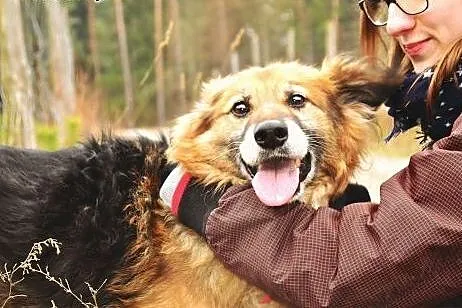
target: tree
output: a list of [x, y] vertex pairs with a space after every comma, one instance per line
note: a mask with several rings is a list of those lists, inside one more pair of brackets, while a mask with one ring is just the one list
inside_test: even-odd
[[228, 54], [229, 42], [229, 36], [230, 38], [228, 23], [228, 17], [226, 3], [224, 0], [215, 0], [213, 4], [214, 4], [217, 14], [217, 18], [211, 21], [214, 23], [216, 22], [218, 24], [217, 27], [218, 32], [216, 38], [217, 42], [217, 46], [215, 54], [216, 59], [217, 63], [223, 63], [222, 66], [223, 69], [226, 70], [228, 61], [222, 61], [223, 55]]
[[96, 81], [100, 81], [101, 70], [101, 66], [99, 54], [98, 42], [96, 34], [96, 23], [95, 0], [87, 0], [88, 27], [89, 40], [89, 44], [92, 63], [93, 68], [94, 72], [94, 78]]
[[52, 121], [52, 97], [52, 92], [50, 86], [48, 54], [48, 38], [46, 32], [46, 23], [38, 17], [45, 15], [45, 10], [43, 6], [38, 6], [30, 1], [23, 1], [24, 23], [25, 28], [26, 44], [29, 47], [32, 72], [34, 99], [35, 97], [35, 117], [36, 121], [48, 123]]
[[[163, 124], [171, 117], [186, 110], [187, 103], [196, 99], [201, 82], [215, 76], [229, 73], [233, 62], [233, 69], [295, 58], [305, 62], [319, 64], [328, 53], [335, 54], [332, 50], [354, 52], [358, 50], [357, 37], [358, 27], [357, 18], [358, 8], [356, 2], [336, 0], [340, 5], [336, 16], [335, 0], [235, 0], [231, 1], [221, 0], [155, 0], [117, 1], [7, 0], [19, 2], [22, 7], [25, 47], [32, 73], [35, 120], [39, 123], [53, 123], [57, 117], [54, 96], [62, 96], [60, 84], [70, 77], [63, 78], [54, 56], [58, 54], [63, 62], [73, 53], [77, 76], [90, 76], [83, 87], [87, 90], [98, 94], [103, 123], [114, 122], [122, 116], [121, 126], [130, 121], [137, 125]], [[68, 14], [66, 23], [55, 19], [56, 13], [49, 13], [50, 4]], [[66, 35], [70, 27], [71, 43], [59, 38], [59, 44], [64, 46], [51, 45], [51, 41]], [[1, 69], [5, 71], [4, 78], [12, 79], [3, 61]], [[233, 44], [242, 28], [245, 32], [238, 44]], [[63, 108], [68, 108], [71, 100], [62, 97]], [[116, 20], [115, 6], [122, 9]], [[87, 104], [79, 104], [78, 108], [92, 108]], [[342, 28], [340, 37], [333, 29]], [[0, 44], [6, 42], [6, 36], [0, 37]], [[339, 27], [332, 24], [338, 18]], [[69, 69], [65, 76], [74, 75]], [[147, 26], [153, 31], [142, 31]], [[9, 87], [5, 93], [11, 95]], [[166, 27], [172, 21], [173, 27]], [[62, 110], [63, 117], [68, 114]]]
[[163, 49], [164, 49], [161, 45], [163, 33], [163, 29], [162, 12], [163, 11], [162, 0], [154, 0], [154, 45], [155, 43], [154, 50], [156, 51], [155, 62], [155, 81], [156, 95], [157, 117], [157, 125], [163, 125], [166, 120], [165, 93], [164, 70], [164, 64]]
[[58, 142], [60, 146], [64, 145], [66, 136], [66, 119], [75, 112], [76, 106], [75, 72], [74, 68], [73, 45], [71, 38], [68, 14], [66, 8], [62, 6], [60, 0], [48, 0], [44, 2], [48, 16], [48, 21], [50, 49], [50, 68], [52, 83], [53, 94], [52, 105], [53, 105], [52, 112], [54, 120], [58, 127]]
[[254, 29], [250, 27], [246, 27], [246, 33], [250, 40], [251, 56], [251, 64], [255, 66], [257, 66], [261, 65], [260, 48], [260, 39], [258, 35]]
[[174, 79], [172, 84], [178, 85], [175, 88], [176, 99], [179, 103], [179, 111], [182, 113], [187, 111], [186, 98], [186, 87], [185, 74], [183, 65], [183, 56], [181, 31], [181, 21], [179, 11], [179, 7], [178, 0], [170, 0], [169, 3], [170, 18], [174, 25], [172, 37], [172, 42], [171, 46], [172, 54], [174, 65]]
[[117, 33], [118, 38], [119, 50], [121, 59], [123, 75], [124, 82], [125, 104], [125, 110], [123, 115], [129, 127], [133, 126], [133, 118], [134, 102], [133, 85], [130, 66], [126, 30], [124, 16], [123, 5], [122, 0], [115, 0], [114, 2]]
[[12, 138], [6, 142], [20, 145], [29, 148], [34, 148], [37, 146], [35, 134], [35, 124], [34, 115], [35, 103], [33, 95], [32, 76], [32, 72], [26, 52], [21, 6], [20, 1], [2, 1], [0, 5], [0, 10], [1, 28], [6, 44], [2, 44], [2, 51], [5, 50], [5, 58], [2, 57], [1, 74], [1, 83], [4, 87], [5, 95], [4, 121], [2, 121], [2, 125], [7, 125], [6, 119], [9, 123], [8, 127], [12, 134]]
[[286, 55], [287, 59], [291, 61], [295, 60], [295, 47], [296, 41], [295, 30], [292, 26], [292, 28], [288, 29], [286, 37], [287, 44], [286, 51]]
[[313, 37], [312, 16], [312, 10], [311, 6], [307, 4], [305, 0], [295, 0], [294, 8], [295, 12], [296, 32], [296, 44], [298, 45], [297, 52], [298, 58], [307, 63], [313, 63], [314, 61], [313, 44], [314, 46]]
[[334, 57], [338, 52], [338, 41], [339, 19], [339, 10], [340, 4], [339, 0], [332, 0], [331, 16], [327, 24], [326, 51], [326, 57], [330, 58]]

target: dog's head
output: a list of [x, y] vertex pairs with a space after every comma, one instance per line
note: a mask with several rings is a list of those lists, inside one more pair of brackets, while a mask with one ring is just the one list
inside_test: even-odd
[[317, 206], [326, 204], [329, 199], [344, 190], [366, 147], [368, 133], [376, 109], [398, 85], [400, 80], [389, 71], [370, 65], [365, 61], [353, 61], [340, 58], [324, 63], [321, 70], [294, 62], [288, 63], [277, 63], [264, 67], [253, 67], [223, 78], [214, 79], [204, 85], [200, 101], [192, 112], [179, 118], [173, 129], [172, 144], [168, 153], [171, 160], [179, 162], [185, 169], [204, 183], [233, 184], [250, 181], [260, 199], [268, 205], [279, 205], [294, 199], [298, 199]]

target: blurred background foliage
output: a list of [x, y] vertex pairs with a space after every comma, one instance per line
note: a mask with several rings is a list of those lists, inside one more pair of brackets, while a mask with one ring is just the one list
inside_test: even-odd
[[[83, 137], [102, 130], [165, 126], [174, 117], [187, 111], [198, 96], [201, 82], [218, 75], [224, 75], [252, 65], [261, 65], [278, 60], [295, 60], [317, 65], [327, 56], [347, 52], [358, 57], [358, 8], [355, 0], [161, 0], [2, 0], [0, 4], [0, 81], [3, 91], [0, 142], [4, 144], [55, 149], [72, 144]], [[384, 116], [380, 125], [387, 127], [390, 121]]]

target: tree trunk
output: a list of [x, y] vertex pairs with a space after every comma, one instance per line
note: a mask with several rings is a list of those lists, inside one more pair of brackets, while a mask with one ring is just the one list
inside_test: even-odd
[[297, 52], [298, 58], [305, 62], [310, 64], [314, 63], [314, 47], [312, 19], [311, 15], [312, 9], [306, 2], [305, 0], [295, 0], [295, 14], [297, 23], [296, 34]]
[[234, 73], [238, 72], [240, 70], [240, 66], [238, 49], [242, 41], [243, 36], [245, 33], [245, 29], [243, 28], [242, 27], [236, 35], [233, 41], [230, 45], [229, 50], [230, 48], [230, 53], [229, 58], [230, 56], [230, 62], [231, 72]]
[[251, 51], [252, 65], [257, 66], [261, 65], [260, 48], [260, 40], [258, 35], [254, 29], [250, 27], [246, 27], [246, 32], [250, 40], [251, 47]]
[[52, 115], [52, 108], [55, 108], [49, 103], [53, 100], [50, 86], [48, 60], [47, 58], [48, 38], [45, 36], [40, 24], [39, 18], [40, 14], [38, 13], [40, 8], [37, 8], [37, 4], [29, 1], [21, 2], [24, 6], [22, 10], [26, 13], [27, 19], [30, 24], [32, 30], [29, 36], [33, 37], [32, 42], [31, 62], [32, 72], [32, 77], [35, 82], [33, 86], [33, 90], [36, 103], [35, 108], [35, 119], [41, 122], [49, 123], [54, 119]]
[[228, 52], [230, 37], [228, 23], [228, 17], [225, 0], [215, 0], [215, 6], [217, 10], [217, 19], [212, 21], [217, 23], [218, 36], [216, 37], [217, 47], [217, 51], [215, 55], [217, 63], [221, 63], [222, 65], [223, 72], [227, 72], [228, 68], [225, 60], [224, 64], [222, 60], [229, 52]]
[[236, 73], [239, 71], [240, 67], [239, 59], [239, 55], [237, 51], [232, 51], [230, 55], [230, 59], [231, 73]]
[[181, 21], [179, 13], [179, 9], [178, 0], [169, 0], [169, 6], [171, 19], [174, 24], [173, 32], [172, 47], [175, 70], [174, 80], [173, 80], [172, 84], [176, 85], [175, 93], [176, 93], [177, 100], [179, 103], [179, 112], [183, 113], [187, 111], [186, 99], [186, 95], [185, 76], [183, 64], [183, 54], [181, 36]]
[[118, 40], [119, 49], [121, 60], [123, 76], [124, 84], [125, 105], [124, 118], [125, 123], [128, 127], [132, 127], [134, 121], [133, 117], [134, 103], [133, 85], [131, 71], [130, 66], [125, 24], [124, 17], [123, 5], [122, 0], [114, 0], [115, 10], [115, 15], [116, 25]]
[[326, 51], [326, 57], [331, 58], [338, 54], [338, 41], [339, 19], [339, 4], [340, 6], [339, 0], [332, 0], [332, 4], [331, 17], [327, 25]]
[[5, 95], [5, 99], [4, 120], [8, 119], [10, 121], [8, 127], [12, 134], [13, 140], [7, 140], [8, 143], [20, 145], [29, 148], [36, 148], [37, 144], [35, 134], [34, 110], [35, 104], [33, 95], [32, 78], [32, 73], [26, 51], [20, 1], [2, 1], [0, 11], [1, 27], [4, 37], [1, 51], [5, 50], [5, 60], [2, 56], [1, 75], [1, 83], [4, 87]]
[[73, 53], [69, 22], [67, 11], [61, 4], [59, 0], [49, 0], [42, 2], [45, 4], [48, 15], [48, 20], [50, 47], [50, 64], [51, 76], [53, 87], [53, 105], [54, 119], [58, 127], [58, 141], [60, 146], [64, 146], [66, 135], [66, 118], [75, 112], [76, 104], [75, 78]]
[[99, 81], [101, 74], [101, 64], [99, 56], [99, 50], [97, 37], [96, 32], [96, 21], [95, 4], [95, 0], [87, 0], [87, 8], [88, 22], [89, 44], [92, 64], [93, 66], [94, 80]]
[[271, 45], [270, 32], [267, 25], [264, 25], [262, 29], [261, 39], [262, 45], [261, 43], [262, 49], [262, 60], [263, 64], [267, 64], [270, 62], [271, 58]]
[[162, 13], [162, 0], [154, 0], [154, 43], [155, 41], [154, 51], [156, 52], [155, 73], [156, 102], [157, 108], [157, 125], [163, 125], [166, 121], [165, 94], [164, 69], [164, 64], [163, 49], [161, 46], [163, 30]]
[[295, 29], [292, 27], [288, 29], [287, 34], [287, 42], [286, 55], [288, 60], [293, 61], [295, 60], [295, 46], [296, 42]]

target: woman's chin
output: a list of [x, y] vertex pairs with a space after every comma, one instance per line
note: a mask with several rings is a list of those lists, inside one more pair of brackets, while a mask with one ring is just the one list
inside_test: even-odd
[[427, 48], [426, 50], [420, 53], [412, 55], [413, 56], [409, 55], [411, 62], [416, 73], [420, 73], [422, 72], [426, 69], [432, 67], [438, 63], [438, 62], [441, 58], [443, 53], [441, 50], [434, 48]]

